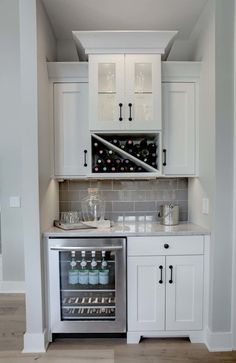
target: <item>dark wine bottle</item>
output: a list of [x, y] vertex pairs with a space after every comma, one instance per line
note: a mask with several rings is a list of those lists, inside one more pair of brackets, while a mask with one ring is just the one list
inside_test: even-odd
[[149, 156], [149, 152], [147, 148], [141, 148], [140, 153], [142, 159], [147, 158]]
[[147, 139], [145, 138], [141, 140], [140, 143], [140, 148], [142, 149], [146, 149], [147, 147]]
[[128, 165], [128, 171], [131, 172], [135, 172], [135, 166], [134, 165], [130, 165], [129, 167]]
[[120, 141], [118, 139], [114, 138], [113, 140], [112, 138], [112, 144], [118, 147], [120, 146]]
[[108, 165], [111, 165], [112, 161], [110, 158], [106, 158], [108, 159], [105, 159], [105, 163]]
[[97, 159], [97, 164], [101, 165], [103, 162], [104, 161], [100, 158]]
[[113, 173], [117, 171], [116, 167], [113, 165], [114, 166], [111, 166], [110, 170], [112, 171], [110, 172], [114, 172]]
[[95, 165], [93, 169], [93, 171], [97, 173], [101, 171], [101, 170], [100, 166], [96, 165]]
[[124, 150], [126, 149], [124, 148], [126, 148], [124, 143], [123, 142], [120, 146], [121, 149]]
[[93, 144], [93, 146], [96, 150], [99, 146], [99, 145], [98, 141], [94, 141]]
[[141, 166], [137, 166], [136, 171], [139, 172], [143, 172], [144, 170]]
[[105, 155], [105, 150], [103, 149], [99, 149], [97, 153], [100, 155], [104, 155], [103, 156]]
[[156, 152], [156, 150], [157, 148], [155, 143], [151, 143], [149, 144], [148, 145], [148, 149], [150, 153], [155, 152]]
[[129, 147], [125, 149], [126, 152], [132, 155], [133, 155], [133, 148]]
[[108, 166], [104, 165], [103, 167], [102, 165], [102, 172], [109, 172], [109, 170]]
[[128, 159], [124, 159], [123, 162], [124, 166], [126, 166], [130, 165], [130, 160]]
[[133, 144], [133, 140], [131, 139], [127, 139], [125, 145], [127, 149], [130, 148], [132, 148]]
[[126, 167], [124, 165], [120, 165], [122, 166], [119, 166], [118, 171], [121, 172], [125, 172], [126, 171]]
[[108, 149], [108, 154], [109, 156], [113, 156], [114, 155], [114, 151], [110, 149], [109, 151]]
[[121, 159], [117, 158], [115, 160], [114, 158], [114, 162], [116, 165], [120, 165], [121, 163]]

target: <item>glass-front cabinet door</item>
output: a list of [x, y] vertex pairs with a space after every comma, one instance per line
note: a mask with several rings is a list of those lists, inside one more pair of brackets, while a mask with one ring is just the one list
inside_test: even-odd
[[125, 55], [125, 84], [126, 112], [127, 116], [126, 121], [126, 129], [137, 130], [161, 130], [161, 60], [160, 55], [137, 55], [134, 54], [130, 55]]
[[118, 130], [124, 128], [124, 55], [91, 55], [89, 59], [89, 66], [90, 102], [89, 106], [90, 120], [90, 130]]

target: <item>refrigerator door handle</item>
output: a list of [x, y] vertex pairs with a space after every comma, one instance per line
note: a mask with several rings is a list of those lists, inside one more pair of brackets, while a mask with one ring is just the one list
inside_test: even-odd
[[96, 246], [98, 247], [92, 246], [83, 246], [70, 247], [56, 246], [54, 247], [50, 247], [50, 250], [61, 251], [107, 251], [122, 250], [123, 248], [123, 246]]

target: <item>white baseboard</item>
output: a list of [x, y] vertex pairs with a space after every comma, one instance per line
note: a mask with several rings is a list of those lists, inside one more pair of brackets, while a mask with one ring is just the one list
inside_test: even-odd
[[0, 281], [0, 293], [25, 293], [25, 281]]
[[0, 254], [0, 282], [2, 279], [2, 254]]
[[46, 331], [42, 332], [44, 333], [25, 333], [24, 336], [24, 348], [22, 352], [23, 353], [45, 353], [47, 349], [48, 343], [48, 341], [46, 337]]
[[205, 339], [205, 343], [207, 347], [210, 352], [230, 351], [232, 351], [233, 350], [232, 345], [232, 332], [212, 332], [208, 327], [206, 330]]

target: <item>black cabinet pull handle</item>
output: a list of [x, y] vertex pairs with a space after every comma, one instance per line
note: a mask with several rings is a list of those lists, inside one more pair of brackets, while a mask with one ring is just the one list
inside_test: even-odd
[[122, 115], [122, 108], [123, 104], [121, 103], [119, 103], [120, 110], [120, 114], [119, 121], [122, 121], [123, 120]]
[[163, 282], [163, 266], [161, 265], [159, 266], [160, 272], [160, 278], [159, 283], [162, 284]]
[[169, 283], [172, 284], [173, 282], [173, 266], [171, 265], [169, 266], [170, 272], [170, 278]]
[[164, 246], [165, 249], [168, 249], [169, 248], [169, 244], [165, 243]]
[[85, 150], [84, 151], [84, 167], [85, 167], [89, 166], [87, 164], [87, 152], [89, 151]]
[[127, 120], [132, 121], [132, 103], [130, 103], [128, 104], [129, 108], [129, 119]]
[[163, 166], [166, 166], [167, 165], [166, 160], [166, 156], [167, 150], [165, 149], [163, 149]]

